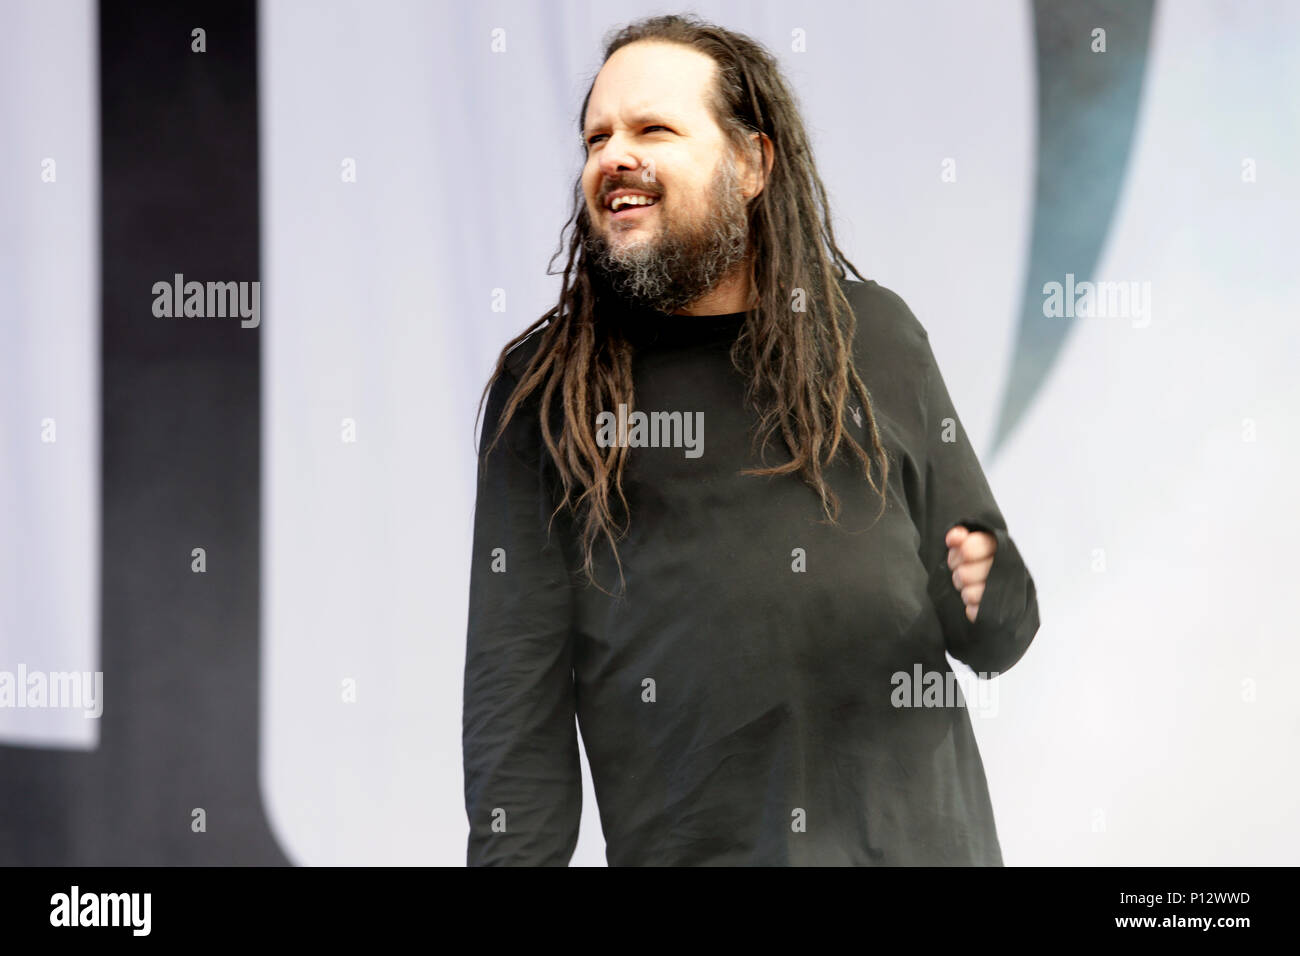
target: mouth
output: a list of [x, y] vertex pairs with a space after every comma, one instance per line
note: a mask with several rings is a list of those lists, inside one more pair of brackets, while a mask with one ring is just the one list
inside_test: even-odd
[[636, 219], [648, 217], [657, 204], [652, 204], [647, 206], [626, 206], [616, 212], [611, 213], [611, 218], [615, 221], [621, 221], [627, 219]]
[[649, 211], [659, 204], [659, 197], [633, 193], [617, 195], [611, 200], [606, 200], [605, 208], [613, 220], [618, 220], [639, 218], [649, 214]]

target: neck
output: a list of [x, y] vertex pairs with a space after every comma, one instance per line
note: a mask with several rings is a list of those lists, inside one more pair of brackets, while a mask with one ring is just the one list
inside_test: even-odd
[[748, 311], [752, 306], [751, 298], [752, 290], [747, 262], [742, 262], [703, 295], [672, 314], [700, 316], [732, 314]]

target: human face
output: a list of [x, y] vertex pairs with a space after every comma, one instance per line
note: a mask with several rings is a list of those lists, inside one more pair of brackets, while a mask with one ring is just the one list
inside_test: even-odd
[[[710, 57], [682, 45], [643, 41], [621, 48], [605, 63], [593, 86], [583, 127], [588, 155], [582, 179], [590, 225], [588, 247], [594, 268], [603, 269], [622, 293], [668, 312], [699, 297], [733, 269], [747, 252], [747, 200], [754, 192], [749, 167], [738, 161], [705, 100], [715, 81], [716, 66]], [[652, 204], [611, 209], [611, 201], [630, 192], [647, 198]]]

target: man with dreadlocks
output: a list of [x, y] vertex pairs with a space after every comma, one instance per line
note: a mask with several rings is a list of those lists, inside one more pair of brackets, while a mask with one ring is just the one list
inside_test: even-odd
[[[579, 116], [585, 162], [577, 185], [559, 304], [505, 346], [487, 388], [474, 531], [462, 721], [470, 865], [567, 865], [576, 844], [582, 797], [576, 718], [588, 755], [610, 865], [1001, 865], [1002, 858], [980, 754], [945, 651], [988, 679], [1020, 660], [1040, 626], [1035, 588], [954, 409], [924, 329], [899, 297], [861, 276], [835, 244], [826, 197], [795, 102], [772, 56], [749, 38], [687, 16], [644, 19], [614, 34]], [[693, 450], [673, 446], [694, 421]], [[645, 421], [656, 423], [658, 441], [645, 441]]]

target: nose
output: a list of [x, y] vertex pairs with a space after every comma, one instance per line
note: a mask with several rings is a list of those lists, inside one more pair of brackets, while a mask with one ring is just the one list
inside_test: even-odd
[[613, 176], [622, 171], [634, 171], [640, 166], [640, 159], [630, 152], [625, 141], [617, 134], [611, 134], [602, 147], [599, 166], [603, 174], [607, 176]]

